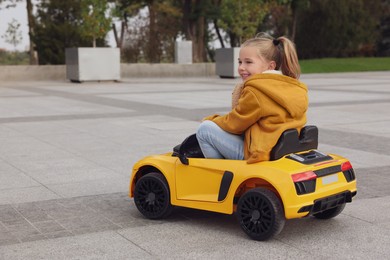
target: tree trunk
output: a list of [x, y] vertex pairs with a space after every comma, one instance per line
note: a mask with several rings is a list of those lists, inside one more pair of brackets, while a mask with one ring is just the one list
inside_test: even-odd
[[189, 18], [191, 13], [192, 5], [192, 0], [183, 0], [183, 23], [185, 38], [188, 40], [192, 40], [193, 35], [192, 30], [192, 26], [190, 18]]
[[116, 44], [117, 47], [120, 47], [120, 40], [118, 36], [118, 33], [117, 32], [115, 23], [112, 23], [112, 27], [114, 35], [114, 37]]
[[205, 35], [205, 18], [204, 16], [200, 16], [198, 19], [197, 24], [197, 35], [196, 39], [197, 45], [196, 54], [196, 58], [195, 62], [204, 62], [206, 59], [205, 45], [204, 41]]
[[158, 33], [156, 29], [156, 11], [155, 4], [154, 0], [150, 0], [148, 4], [149, 14], [149, 39], [147, 51], [147, 56], [149, 60], [149, 62], [153, 63], [157, 63], [160, 62], [159, 44]]
[[214, 27], [218, 37], [219, 41], [221, 45], [221, 48], [225, 48], [224, 42], [222, 37], [218, 26], [217, 21], [215, 18], [213, 21]]
[[[197, 41], [198, 39], [196, 31], [197, 31], [197, 20], [190, 17], [193, 17], [193, 9], [194, 9], [193, 5], [192, 0], [183, 0], [183, 24], [185, 36], [186, 40], [188, 40], [192, 41], [192, 58], [194, 62], [198, 62], [199, 61], [198, 48], [198, 43]], [[198, 2], [198, 1], [196, 1], [195, 5], [195, 9]]]
[[[221, 48], [225, 48], [224, 40], [223, 39], [221, 34], [220, 29], [218, 25], [218, 18], [214, 18], [213, 20], [213, 24], [219, 41], [221, 45]], [[220, 9], [222, 0], [216, 0], [212, 3], [219, 9]]]
[[291, 39], [294, 43], [295, 40], [296, 32], [297, 21], [298, 17], [298, 9], [297, 11], [295, 7], [292, 11], [292, 18], [293, 18], [291, 34]]
[[119, 48], [121, 52], [122, 50], [124, 39], [125, 27], [125, 23], [123, 20], [121, 23], [121, 28], [120, 35], [118, 35], [118, 34], [115, 23], [112, 23], [112, 27], [117, 48]]
[[125, 28], [127, 28], [127, 23], [124, 21], [122, 21], [121, 24], [121, 31], [119, 45], [118, 47], [120, 48], [120, 51], [122, 51], [123, 45], [124, 40]]
[[37, 53], [35, 50], [35, 45], [33, 39], [34, 33], [35, 23], [33, 15], [33, 7], [32, 0], [27, 0], [26, 2], [27, 14], [29, 30], [29, 38], [30, 44], [29, 44], [30, 64], [33, 65], [38, 65], [38, 60]]
[[204, 41], [205, 41], [205, 19], [204, 15], [198, 14], [194, 18], [195, 10], [200, 10], [201, 6], [201, 0], [197, 0], [194, 2], [191, 0], [183, 0], [183, 25], [186, 39], [192, 41], [193, 59], [194, 62], [202, 62], [206, 60], [206, 55], [207, 55]]

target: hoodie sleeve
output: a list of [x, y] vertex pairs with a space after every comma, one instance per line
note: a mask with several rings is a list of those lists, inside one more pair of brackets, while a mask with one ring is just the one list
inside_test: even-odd
[[221, 116], [215, 117], [211, 120], [214, 122], [227, 132], [235, 134], [241, 134], [252, 125], [258, 121], [261, 117], [261, 109], [260, 102], [257, 97], [252, 91], [250, 87], [245, 87], [242, 91], [242, 95], [238, 101], [238, 105], [231, 110], [228, 114]]

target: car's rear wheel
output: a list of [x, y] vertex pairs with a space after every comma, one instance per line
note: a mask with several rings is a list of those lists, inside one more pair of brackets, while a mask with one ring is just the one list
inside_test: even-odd
[[134, 201], [137, 208], [144, 216], [150, 219], [159, 219], [167, 217], [172, 211], [172, 206], [170, 202], [170, 196], [169, 187], [163, 175], [159, 173], [153, 172], [147, 174], [140, 178], [136, 184], [134, 192]]
[[244, 232], [250, 237], [255, 240], [266, 240], [280, 233], [284, 226], [285, 222], [284, 211], [280, 200], [272, 191], [262, 188], [255, 188], [248, 191], [239, 199], [236, 212], [238, 220]]
[[329, 219], [335, 217], [341, 213], [344, 209], [346, 204], [345, 203], [338, 206], [321, 212], [313, 214], [313, 216], [319, 219]]

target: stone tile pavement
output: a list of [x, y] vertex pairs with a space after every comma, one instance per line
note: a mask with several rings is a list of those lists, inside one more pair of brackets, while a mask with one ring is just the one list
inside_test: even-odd
[[105, 82], [93, 82], [78, 84], [63, 82], [0, 82], [0, 259], [222, 259], [269, 259], [300, 259], [304, 257], [323, 259], [386, 259], [390, 251], [390, 119], [390, 72], [374, 72], [369, 73], [316, 74], [303, 75], [302, 79], [309, 87], [310, 106], [308, 114], [308, 123], [318, 125], [320, 132], [320, 151], [340, 154], [350, 159], [358, 175], [358, 195], [339, 217], [328, 221], [320, 221], [310, 218], [288, 221], [285, 228], [279, 236], [268, 242], [257, 242], [249, 240], [240, 229], [234, 217], [189, 209], [176, 209], [169, 219], [157, 221], [144, 220], [127, 196], [131, 167], [137, 160], [146, 155], [165, 152], [194, 132], [201, 118], [212, 113], [225, 113], [229, 110], [231, 90], [237, 80], [213, 78], [124, 79], [121, 83]]

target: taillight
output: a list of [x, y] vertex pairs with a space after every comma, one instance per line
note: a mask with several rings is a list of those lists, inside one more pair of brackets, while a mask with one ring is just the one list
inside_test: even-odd
[[312, 171], [306, 171], [308, 172], [304, 172], [295, 174], [292, 175], [293, 182], [295, 183], [299, 182], [312, 180], [317, 178], [317, 175]]
[[351, 163], [348, 161], [346, 162], [341, 165], [341, 169], [343, 172], [348, 170], [352, 169], [352, 167]]
[[356, 179], [356, 177], [352, 166], [350, 162], [348, 161], [341, 165], [341, 169], [345, 177], [347, 182], [350, 182]]

